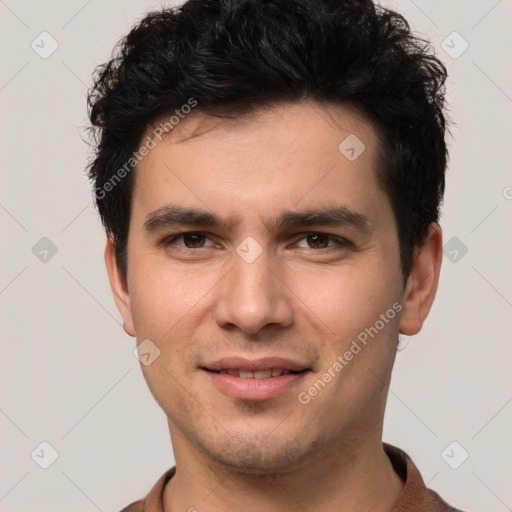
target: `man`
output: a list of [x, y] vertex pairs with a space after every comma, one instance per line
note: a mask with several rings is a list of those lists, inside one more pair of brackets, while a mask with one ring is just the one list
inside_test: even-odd
[[455, 511], [425, 485], [411, 460], [400, 450], [382, 443], [383, 416], [399, 332], [411, 336], [420, 330], [436, 294], [442, 253], [442, 236], [438, 221], [447, 158], [443, 109], [446, 69], [412, 33], [402, 17], [364, 0], [190, 0], [181, 7], [148, 14], [123, 40], [117, 56], [99, 69], [89, 99], [91, 124], [97, 129], [97, 150], [90, 167], [98, 207], [108, 235], [105, 257], [112, 290], [127, 333], [137, 339], [142, 369], [150, 390], [166, 415], [177, 465], [162, 476], [146, 498], [127, 507], [124, 511], [356, 511]]

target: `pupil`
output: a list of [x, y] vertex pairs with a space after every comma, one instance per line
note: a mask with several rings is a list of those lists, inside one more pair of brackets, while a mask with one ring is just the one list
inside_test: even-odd
[[191, 233], [193, 234], [188, 234], [184, 235], [184, 241], [186, 246], [192, 248], [196, 247], [200, 247], [202, 246], [204, 241], [203, 239], [203, 235], [199, 234], [197, 234]]
[[308, 243], [316, 248], [320, 246], [323, 248], [327, 246], [326, 236], [319, 234], [314, 234], [312, 235], [308, 235]]

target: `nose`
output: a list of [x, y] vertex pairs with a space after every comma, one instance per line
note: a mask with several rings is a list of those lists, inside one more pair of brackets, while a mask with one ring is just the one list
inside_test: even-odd
[[289, 291], [279, 277], [278, 265], [273, 265], [268, 256], [264, 252], [254, 261], [249, 263], [235, 253], [233, 268], [219, 284], [215, 310], [215, 319], [220, 328], [231, 328], [235, 326], [249, 334], [254, 334], [269, 325], [287, 327], [293, 323], [293, 312]]

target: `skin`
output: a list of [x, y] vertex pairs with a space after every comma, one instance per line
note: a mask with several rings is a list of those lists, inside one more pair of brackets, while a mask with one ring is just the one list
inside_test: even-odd
[[[149, 338], [160, 349], [160, 355], [150, 366], [141, 366], [148, 386], [167, 417], [178, 472], [164, 490], [164, 510], [228, 511], [238, 509], [249, 511], [302, 510], [327, 512], [337, 510], [392, 511], [403, 486], [384, 452], [381, 441], [384, 411], [399, 332], [414, 336], [421, 328], [437, 291], [443, 239], [438, 224], [433, 224], [423, 244], [416, 249], [412, 271], [404, 287], [395, 219], [388, 198], [376, 180], [379, 140], [371, 123], [353, 107], [304, 103], [279, 106], [227, 121], [202, 115], [189, 115], [145, 157], [136, 169], [128, 243], [127, 279], [119, 271], [110, 237], [104, 255], [115, 300], [124, 320], [124, 330], [140, 342]], [[278, 356], [306, 362], [310, 370], [296, 387], [266, 401], [237, 400], [218, 391], [201, 365], [230, 354], [250, 358]], [[271, 227], [268, 223], [283, 212], [342, 206], [367, 218], [367, 230], [355, 225]], [[364, 330], [374, 324], [396, 302], [403, 308], [306, 406], [297, 399], [299, 393], [311, 387]], [[143, 226], [150, 216], [167, 204], [199, 209], [236, 222], [231, 226], [207, 228], [190, 225], [166, 225], [150, 232]], [[367, 147], [352, 163], [337, 148], [348, 134], [355, 134]], [[246, 262], [235, 250], [249, 236], [255, 239], [263, 251], [253, 263]], [[194, 231], [206, 232], [206, 237], [172, 239], [173, 235]], [[326, 233], [329, 237], [307, 238], [307, 233]]]

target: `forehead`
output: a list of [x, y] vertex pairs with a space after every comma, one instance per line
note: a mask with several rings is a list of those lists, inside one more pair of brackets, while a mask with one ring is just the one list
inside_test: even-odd
[[165, 117], [158, 120], [148, 130], [143, 140], [150, 136], [157, 144], [136, 167], [133, 200], [144, 210], [157, 208], [176, 200], [216, 211], [220, 215], [233, 209], [249, 214], [261, 209], [272, 210], [278, 206], [289, 209], [300, 203], [302, 208], [317, 205], [319, 201], [353, 203], [366, 203], [370, 209], [375, 200], [375, 194], [384, 194], [377, 185], [377, 173], [379, 140], [372, 123], [354, 107], [346, 105], [324, 105], [309, 103], [283, 105], [230, 119], [213, 117], [196, 113], [184, 117], [165, 136], [155, 137], [155, 129], [165, 125]]

